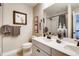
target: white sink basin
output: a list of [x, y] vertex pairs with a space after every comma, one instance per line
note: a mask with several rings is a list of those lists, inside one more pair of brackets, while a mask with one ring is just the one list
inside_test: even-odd
[[77, 53], [79, 53], [79, 47], [75, 46], [68, 45], [63, 48], [68, 49]]

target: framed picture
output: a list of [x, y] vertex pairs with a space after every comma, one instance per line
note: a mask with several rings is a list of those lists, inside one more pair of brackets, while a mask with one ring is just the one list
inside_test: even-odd
[[15, 11], [13, 11], [13, 24], [26, 25], [27, 23], [27, 14], [21, 12]]
[[34, 19], [34, 32], [37, 33], [38, 33], [38, 16], [35, 16]]

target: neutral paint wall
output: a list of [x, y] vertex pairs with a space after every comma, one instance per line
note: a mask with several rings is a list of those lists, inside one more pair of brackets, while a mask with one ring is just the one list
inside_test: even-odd
[[[39, 3], [41, 4], [37, 4], [33, 9], [33, 17], [38, 16], [39, 21], [40, 23], [42, 19], [43, 20], [44, 17], [45, 19], [44, 10], [53, 4], [55, 3], [49, 3], [51, 4], [47, 3]], [[43, 35], [43, 24], [45, 27], [46, 23], [45, 24], [41, 23], [41, 27], [42, 26], [40, 31], [39, 29], [39, 34]], [[38, 24], [38, 26], [39, 26], [39, 25]]]
[[[4, 25], [9, 24], [9, 25], [14, 25], [15, 27], [16, 25], [13, 24], [13, 10], [15, 10], [20, 12], [22, 12], [27, 14], [27, 25], [21, 25], [20, 35], [18, 37], [5, 37], [3, 38], [3, 52], [7, 52], [16, 49], [19, 47], [24, 43], [28, 42], [29, 38], [32, 36], [32, 21], [33, 21], [33, 9], [32, 8], [25, 5], [25, 4], [4, 4], [4, 6], [3, 6], [3, 23]], [[18, 25], [17, 26], [18, 26]]]
[[44, 10], [54, 4], [56, 4], [54, 2], [52, 3], [44, 3], [42, 4], [43, 8], [43, 10]]
[[[2, 25], [2, 6], [0, 6], [0, 28]], [[2, 35], [0, 33], [0, 55], [1, 53], [2, 42], [1, 44], [2, 41]]]
[[70, 3], [68, 6], [68, 37], [71, 38], [72, 36], [72, 9]]
[[[40, 23], [43, 18], [43, 5], [41, 4], [36, 5], [33, 9], [33, 17], [38, 16], [38, 19]], [[41, 26], [41, 30], [39, 30], [39, 34], [42, 34], [42, 28]], [[38, 27], [39, 28], [39, 24]]]

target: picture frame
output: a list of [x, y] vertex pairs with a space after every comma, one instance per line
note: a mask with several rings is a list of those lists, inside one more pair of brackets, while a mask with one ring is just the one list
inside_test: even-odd
[[13, 11], [13, 24], [24, 25], [28, 24], [27, 23], [27, 15], [28, 14], [17, 11]]
[[38, 16], [35, 16], [34, 19], [34, 32], [37, 33], [38, 33]]

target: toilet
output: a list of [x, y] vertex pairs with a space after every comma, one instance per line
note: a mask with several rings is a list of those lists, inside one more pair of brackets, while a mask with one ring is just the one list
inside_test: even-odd
[[28, 43], [30, 42], [22, 44], [23, 54], [23, 55], [30, 56], [32, 53], [32, 43]]
[[22, 44], [23, 49], [28, 49], [32, 47], [32, 43], [26, 43]]
[[32, 54], [32, 43], [28, 42], [21, 45], [23, 46], [20, 47], [23, 47], [19, 49], [17, 53], [18, 56], [31, 56]]

